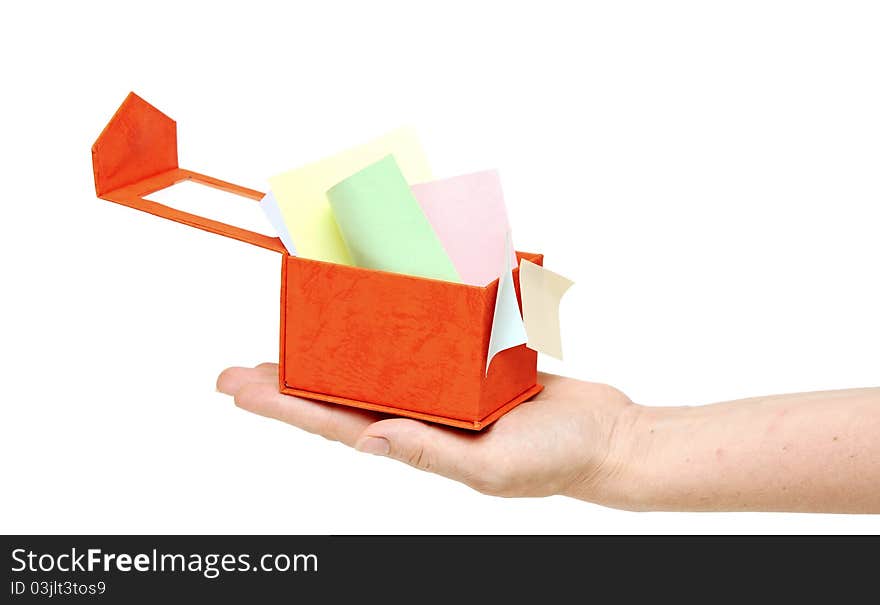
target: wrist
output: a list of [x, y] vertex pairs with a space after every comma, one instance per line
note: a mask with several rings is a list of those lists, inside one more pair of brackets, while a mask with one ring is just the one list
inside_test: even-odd
[[605, 455], [592, 475], [572, 486], [566, 495], [614, 508], [637, 511], [653, 510], [656, 487], [650, 465], [661, 442], [658, 427], [675, 422], [679, 408], [642, 406], [633, 402], [621, 408], [610, 424]]

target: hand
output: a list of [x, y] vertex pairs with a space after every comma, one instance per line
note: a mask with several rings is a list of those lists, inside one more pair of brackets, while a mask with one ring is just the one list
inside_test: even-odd
[[266, 363], [253, 368], [229, 368], [218, 377], [217, 390], [235, 397], [236, 404], [248, 411], [275, 418], [366, 452], [383, 455], [464, 483], [481, 492], [501, 496], [542, 496], [561, 494], [629, 510], [880, 512], [880, 388], [770, 396], [694, 407], [645, 407], [633, 404], [626, 396], [610, 386], [545, 374], [538, 376], [545, 389], [479, 433], [455, 429], [279, 394], [277, 365]]
[[217, 390], [234, 397], [236, 405], [248, 411], [279, 420], [369, 453], [387, 456], [423, 470], [433, 472], [461, 482], [483, 493], [502, 496], [543, 496], [563, 494], [599, 502], [607, 498], [607, 485], [624, 458], [626, 446], [616, 427], [628, 422], [636, 407], [626, 396], [612, 387], [548, 374], [539, 374], [539, 382], [546, 388], [533, 399], [518, 406], [481, 432], [453, 429], [404, 418], [394, 418], [357, 409], [279, 394], [277, 364], [265, 363], [252, 368], [233, 367], [222, 372], [217, 381]]

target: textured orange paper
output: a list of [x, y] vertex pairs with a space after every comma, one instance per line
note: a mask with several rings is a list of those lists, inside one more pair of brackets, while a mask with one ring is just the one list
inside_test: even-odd
[[[372, 404], [371, 409], [400, 413], [469, 428], [481, 428], [497, 410], [520, 397], [536, 393], [536, 352], [521, 345], [502, 352], [494, 359], [487, 376], [484, 372], [498, 281], [485, 288], [286, 256], [282, 273], [281, 391], [355, 405], [359, 402]], [[520, 256], [541, 265], [543, 256], [519, 252]], [[518, 295], [518, 269], [513, 272]]]
[[285, 250], [279, 238], [275, 238], [175, 209], [143, 197], [185, 180], [189, 180], [255, 200], [263, 199], [263, 193], [178, 167], [177, 150], [176, 122], [132, 92], [128, 95], [92, 147], [93, 167], [97, 197], [125, 205], [188, 225], [285, 254]]
[[[542, 389], [536, 382], [536, 352], [521, 345], [497, 354], [485, 376], [486, 357], [498, 282], [481, 287], [310, 260], [288, 255], [280, 240], [145, 200], [144, 196], [186, 179], [258, 200], [265, 194], [178, 167], [175, 122], [131, 92], [92, 147], [96, 191], [99, 197], [205, 230], [282, 253], [279, 380], [281, 392], [330, 402], [479, 430]], [[518, 253], [519, 257], [542, 265], [543, 255]], [[518, 270], [513, 273], [519, 300]]]

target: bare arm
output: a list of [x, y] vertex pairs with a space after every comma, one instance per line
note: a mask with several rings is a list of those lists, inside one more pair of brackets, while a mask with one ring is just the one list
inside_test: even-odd
[[263, 364], [254, 368], [229, 368], [218, 378], [218, 391], [234, 396], [236, 404], [243, 409], [280, 420], [365, 452], [385, 456], [466, 484], [484, 493], [505, 496], [541, 496], [561, 494], [629, 510], [727, 511], [880, 512], [880, 388], [773, 396], [696, 407], [658, 408], [636, 405], [614, 387], [551, 375], [540, 375], [546, 389], [531, 401], [523, 403], [480, 434], [451, 429], [402, 418], [385, 419], [369, 412], [282, 395], [277, 390], [277, 365]]
[[608, 470], [604, 493], [609, 504], [632, 509], [674, 510], [736, 510], [822, 512], [880, 512], [880, 388], [872, 388], [771, 396], [696, 407], [654, 408], [637, 406], [631, 413], [621, 457]]

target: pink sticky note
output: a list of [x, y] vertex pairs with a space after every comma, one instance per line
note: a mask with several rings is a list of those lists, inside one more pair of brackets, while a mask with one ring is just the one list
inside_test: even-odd
[[[412, 185], [412, 191], [430, 222], [463, 282], [471, 285], [484, 286], [499, 277], [499, 267], [505, 267], [506, 241], [509, 224], [498, 174], [495, 169]], [[515, 254], [510, 261], [516, 267]]]

